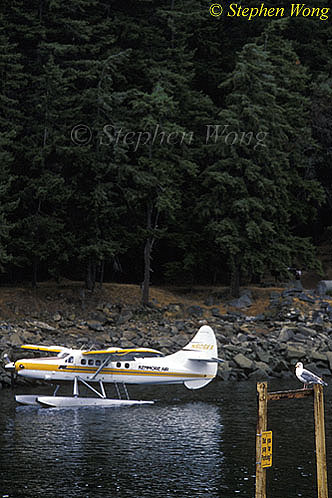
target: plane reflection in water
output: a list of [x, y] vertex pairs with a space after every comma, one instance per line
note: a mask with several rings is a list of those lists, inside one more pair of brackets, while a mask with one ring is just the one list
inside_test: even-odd
[[[190, 389], [199, 389], [207, 385], [216, 376], [218, 362], [222, 361], [218, 356], [216, 337], [211, 327], [203, 325], [190, 342], [178, 352], [165, 356], [160, 351], [149, 348], [118, 348], [114, 347], [101, 350], [82, 350], [72, 349], [61, 346], [29, 345], [22, 345], [23, 349], [54, 353], [58, 356], [49, 357], [20, 359], [15, 362], [7, 361], [6, 370], [14, 372], [20, 376], [31, 379], [40, 379], [58, 385], [53, 396], [26, 395], [22, 396], [16, 396], [16, 400], [23, 404], [37, 404], [49, 407], [80, 406], [118, 406], [148, 403], [154, 403], [150, 401], [129, 400], [126, 384], [183, 384]], [[121, 384], [126, 395], [126, 399], [108, 399], [104, 387], [105, 383]], [[73, 396], [56, 396], [59, 384], [63, 382], [73, 382]], [[96, 395], [95, 397], [79, 397], [78, 382], [82, 383]], [[99, 384], [99, 391], [91, 385]], [[121, 397], [118, 389], [119, 398]]]
[[[170, 404], [162, 401], [156, 406], [138, 406], [130, 410], [94, 410], [87, 408], [80, 410], [44, 410], [33, 406], [17, 407], [14, 423], [8, 424], [2, 437], [2, 451], [8, 456], [3, 461], [4, 489], [10, 496], [32, 498], [60, 496], [90, 498], [119, 496], [123, 498], [145, 498], [155, 496], [190, 498], [197, 497], [215, 498], [219, 496], [218, 486], [223, 458], [220, 446], [222, 424], [219, 407], [201, 401]], [[9, 486], [15, 482], [15, 490]], [[170, 390], [166, 388], [169, 397]]]

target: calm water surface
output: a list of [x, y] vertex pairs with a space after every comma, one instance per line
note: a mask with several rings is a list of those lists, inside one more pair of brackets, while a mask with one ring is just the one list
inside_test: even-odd
[[[130, 387], [131, 398], [158, 400], [155, 404], [126, 408], [98, 408], [52, 409], [17, 406], [13, 399], [13, 394], [33, 392], [26, 389], [0, 390], [0, 498], [44, 498], [67, 497], [97, 498], [102, 497], [159, 498], [174, 497], [181, 498], [254, 497], [256, 402], [256, 386], [254, 382], [228, 383], [215, 381], [203, 390], [192, 392], [181, 386], [152, 388]], [[314, 440], [312, 399], [297, 400], [269, 403], [268, 424], [274, 435], [274, 454], [273, 467], [267, 470], [268, 498], [316, 497]], [[332, 390], [329, 386], [325, 391], [325, 407], [328, 465], [332, 474], [332, 425], [330, 421]], [[297, 381], [274, 381], [269, 384], [269, 391], [299, 387]], [[47, 386], [37, 389], [38, 393], [52, 393]]]

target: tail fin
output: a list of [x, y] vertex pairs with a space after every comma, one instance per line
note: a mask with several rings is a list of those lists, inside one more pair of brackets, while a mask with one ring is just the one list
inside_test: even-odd
[[218, 362], [223, 360], [218, 359], [217, 341], [213, 330], [210, 326], [204, 325], [199, 330], [194, 337], [181, 351], [182, 354], [185, 353], [186, 360], [192, 363], [193, 368], [201, 373], [206, 375], [206, 378], [194, 380], [189, 380], [183, 383], [188, 389], [198, 389], [208, 384], [216, 376], [218, 367]]

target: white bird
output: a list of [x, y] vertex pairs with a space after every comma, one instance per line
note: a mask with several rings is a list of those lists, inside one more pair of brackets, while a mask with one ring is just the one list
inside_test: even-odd
[[298, 379], [304, 384], [304, 388], [311, 384], [320, 384], [324, 386], [327, 386], [328, 384], [315, 374], [306, 369], [303, 368], [303, 364], [301, 362], [297, 362], [295, 372]]

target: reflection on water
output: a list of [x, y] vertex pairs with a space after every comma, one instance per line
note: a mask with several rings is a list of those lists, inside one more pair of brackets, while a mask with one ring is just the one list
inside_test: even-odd
[[[143, 498], [148, 497], [233, 498], [237, 496], [254, 498], [256, 400], [256, 383], [222, 383], [214, 382], [203, 390], [191, 392], [181, 387], [149, 388], [147, 399], [158, 399], [156, 404], [125, 408], [46, 409], [35, 407], [18, 407], [13, 400], [13, 391], [0, 391], [0, 464], [1, 470], [0, 497], [21, 498], [53, 497], [60, 496], [85, 498], [118, 497]], [[316, 497], [315, 463], [312, 401], [306, 400], [281, 401], [269, 404], [269, 429], [273, 430], [274, 444], [273, 467], [268, 470], [268, 496], [272, 498]], [[325, 392], [326, 425], [328, 464], [332, 468], [332, 458], [329, 451], [332, 446], [332, 437], [329, 420], [330, 404], [329, 387]], [[269, 386], [270, 390], [299, 387], [296, 383], [284, 385], [280, 383]], [[144, 398], [146, 389], [137, 390], [132, 397]]]
[[222, 423], [219, 406], [201, 401], [166, 403], [162, 401], [157, 404], [127, 408], [44, 409], [36, 407], [15, 407], [2, 422], [4, 428], [1, 438], [2, 455], [1, 459], [2, 477], [1, 492], [13, 497], [66, 496], [71, 497], [124, 496], [133, 497], [158, 496], [211, 497], [218, 496], [218, 485], [223, 457], [220, 444]]

